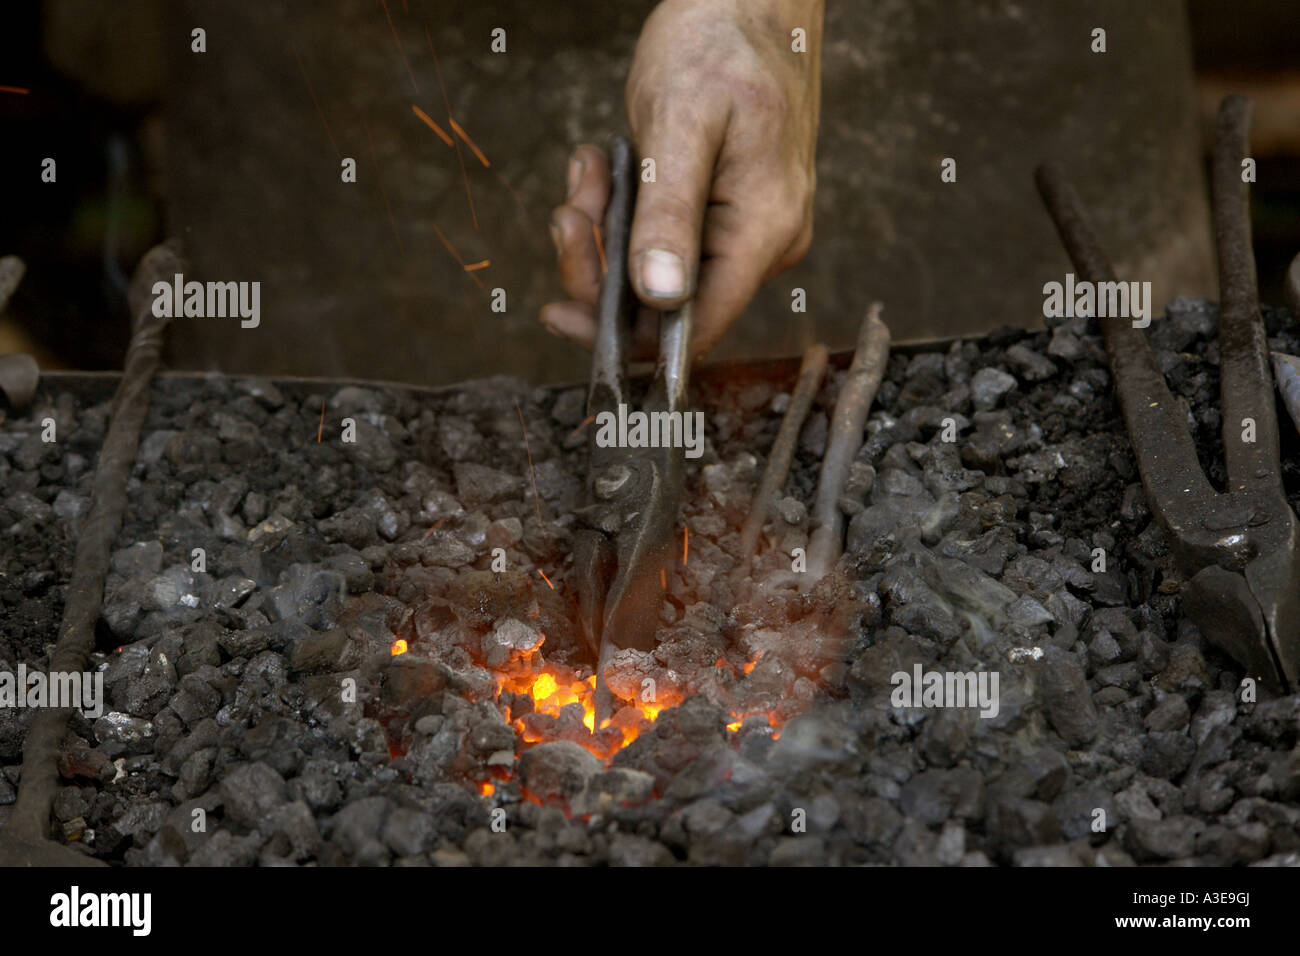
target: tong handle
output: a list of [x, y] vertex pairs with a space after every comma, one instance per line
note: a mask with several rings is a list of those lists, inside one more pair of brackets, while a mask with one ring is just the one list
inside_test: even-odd
[[[1122, 317], [1098, 318], [1104, 337], [1114, 383], [1150, 506], [1177, 541], [1192, 527], [1198, 528], [1215, 493], [1203, 474], [1186, 422], [1172, 396], [1145, 336]], [[1115, 281], [1114, 271], [1084, 215], [1077, 194], [1057, 165], [1040, 165], [1035, 175], [1037, 186], [1071, 260], [1084, 279], [1094, 283]]]
[[629, 280], [628, 248], [637, 187], [635, 152], [628, 137], [616, 136], [610, 146], [611, 191], [604, 218], [603, 235], [599, 237], [602, 245], [606, 270], [601, 283], [598, 301], [598, 326], [594, 344], [587, 414], [592, 417], [602, 411], [615, 411], [618, 405], [627, 401], [626, 368], [628, 345], [637, 302]]
[[[1219, 340], [1220, 348], [1220, 389], [1224, 453], [1230, 491], [1253, 489], [1269, 492], [1281, 492], [1279, 441], [1268, 346], [1261, 317], [1246, 184], [1242, 177], [1242, 161], [1247, 152], [1251, 106], [1243, 96], [1229, 96], [1219, 109], [1213, 157], [1213, 214], [1219, 270], [1220, 298]], [[1255, 441], [1242, 441], [1242, 429], [1247, 418], [1255, 422]]]

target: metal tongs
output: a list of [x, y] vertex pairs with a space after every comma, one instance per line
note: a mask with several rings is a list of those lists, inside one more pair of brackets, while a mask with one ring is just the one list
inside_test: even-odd
[[[1149, 505], [1167, 534], [1180, 572], [1189, 579], [1183, 593], [1187, 612], [1204, 636], [1267, 684], [1285, 691], [1300, 687], [1300, 565], [1297, 561], [1297, 519], [1284, 496], [1269, 351], [1260, 312], [1246, 189], [1241, 172], [1247, 148], [1250, 104], [1236, 96], [1224, 99], [1219, 111], [1213, 162], [1213, 209], [1220, 280], [1220, 383], [1227, 490], [1217, 494], [1201, 470], [1184, 415], [1170, 393], [1146, 337], [1123, 318], [1099, 318], [1120, 403]], [[1076, 269], [1090, 282], [1114, 282], [1113, 270], [1085, 220], [1076, 195], [1059, 170], [1046, 165], [1037, 171], [1038, 188]], [[1246, 419], [1254, 420], [1254, 442], [1243, 439]]]
[[[613, 700], [604, 676], [606, 666], [620, 648], [653, 649], [664, 594], [662, 573], [671, 563], [673, 533], [680, 505], [684, 467], [684, 448], [599, 447], [597, 427], [589, 428], [588, 505], [580, 511], [587, 527], [575, 533], [575, 566], [584, 637], [597, 662], [594, 730], [599, 731], [612, 715]], [[598, 321], [587, 410], [589, 423], [603, 412], [619, 413], [619, 405], [628, 405], [627, 351], [637, 304], [628, 276], [628, 249], [636, 186], [636, 163], [632, 145], [625, 137], [616, 137], [611, 146], [612, 187], [603, 230], [606, 267], [598, 302]], [[682, 309], [661, 315], [658, 365], [643, 407], [644, 412], [685, 412], [693, 308], [689, 301]]]

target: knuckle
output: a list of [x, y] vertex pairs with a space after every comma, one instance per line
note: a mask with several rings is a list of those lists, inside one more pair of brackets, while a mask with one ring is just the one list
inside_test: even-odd
[[799, 236], [807, 224], [806, 208], [803, 204], [787, 201], [774, 208], [768, 218], [770, 233], [776, 240], [779, 246], [783, 248], [790, 246]]
[[790, 101], [785, 91], [780, 85], [762, 78], [756, 79], [732, 76], [729, 80], [732, 100], [737, 107], [758, 118], [768, 119], [772, 117], [784, 116], [790, 111]]

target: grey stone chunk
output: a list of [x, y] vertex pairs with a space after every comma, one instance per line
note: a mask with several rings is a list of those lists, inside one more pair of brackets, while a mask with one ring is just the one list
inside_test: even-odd
[[143, 541], [115, 551], [112, 556], [111, 563], [113, 570], [127, 577], [152, 576], [160, 573], [163, 557], [163, 545], [158, 541]]
[[584, 748], [570, 741], [556, 741], [540, 744], [528, 750], [520, 760], [520, 773], [525, 787], [542, 801], [572, 801], [584, 791], [589, 780], [603, 769], [598, 759]]
[[620, 833], [611, 838], [608, 854], [610, 866], [633, 867], [666, 866], [675, 862], [671, 852], [662, 844], [643, 837]]
[[480, 464], [469, 462], [457, 462], [453, 468], [457, 489], [457, 495], [463, 504], [471, 508], [518, 495], [523, 490], [523, 479], [519, 476], [505, 473]]
[[916, 775], [904, 785], [900, 797], [900, 807], [906, 815], [928, 826], [938, 824], [951, 817], [977, 819], [982, 815], [984, 803], [984, 786], [982, 776], [972, 770], [964, 769], [945, 770], [933, 768]]
[[1022, 344], [1017, 344], [1008, 348], [1004, 357], [1006, 364], [1022, 379], [1032, 382], [1041, 381], [1056, 374], [1057, 369], [1052, 361]]
[[1191, 857], [1195, 851], [1197, 837], [1206, 824], [1190, 816], [1177, 816], [1161, 820], [1138, 819], [1131, 822], [1126, 829], [1124, 841], [1125, 846], [1138, 862], [1181, 859]]
[[414, 856], [431, 849], [436, 837], [436, 832], [429, 815], [399, 806], [390, 813], [382, 828], [382, 839], [393, 852], [400, 856]]
[[106, 713], [94, 722], [93, 729], [102, 750], [112, 759], [125, 754], [142, 754], [153, 750], [155, 732], [153, 724], [147, 720], [124, 713], [114, 711]]
[[974, 407], [979, 411], [988, 411], [996, 408], [1006, 394], [1017, 386], [1016, 379], [1012, 375], [995, 368], [987, 367], [976, 372], [971, 381], [971, 396]]
[[[327, 827], [327, 836], [342, 848], [352, 861], [360, 865], [382, 865], [388, 862], [390, 854], [388, 847], [380, 838], [391, 809], [391, 804], [387, 797], [371, 796], [353, 802], [344, 807], [332, 818]], [[409, 837], [410, 833], [402, 834]]]
[[239, 765], [228, 771], [220, 782], [220, 791], [226, 816], [235, 822], [251, 829], [256, 829], [264, 817], [273, 809], [286, 800], [286, 785], [281, 775], [265, 763], [255, 762]]
[[1099, 725], [1097, 712], [1088, 689], [1086, 677], [1075, 656], [1051, 645], [1044, 649], [1044, 656], [1039, 665], [1039, 675], [1043, 706], [1051, 725], [1071, 747], [1079, 747], [1092, 741], [1098, 733]]

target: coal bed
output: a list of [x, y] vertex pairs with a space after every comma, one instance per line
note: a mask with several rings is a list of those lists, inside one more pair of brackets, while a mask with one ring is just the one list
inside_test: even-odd
[[[210, 376], [156, 378], [106, 587], [92, 668], [103, 675], [103, 713], [75, 716], [60, 752], [52, 838], [113, 865], [963, 865], [1300, 864], [1300, 696], [1244, 689], [1242, 668], [1208, 644], [1180, 611], [1180, 579], [1142, 491], [1094, 324], [1073, 318], [1037, 334], [1018, 331], [892, 355], [840, 505], [849, 523], [845, 554], [833, 572], [807, 593], [780, 586], [809, 540], [810, 507], [842, 370], [828, 375], [804, 427], [789, 479], [767, 522], [752, 569], [736, 573], [739, 534], [795, 379], [792, 372], [736, 368], [700, 374], [692, 398], [707, 424], [703, 456], [691, 461], [654, 652], [622, 651], [608, 675], [620, 708], [604, 728], [592, 722], [592, 666], [580, 632], [570, 545], [582, 505], [587, 429], [584, 388], [540, 389], [498, 378], [441, 390]], [[0, 672], [49, 667], [114, 381], [52, 376], [1, 432]], [[1181, 298], [1148, 331], [1160, 365], [1187, 415], [1207, 474], [1222, 487], [1215, 305]], [[31, 709], [0, 708], [0, 826], [13, 812]], [[938, 707], [909, 683], [930, 674], [969, 676], [990, 698]], [[1300, 502], [1300, 439], [1280, 412], [1287, 495]], [[1300, 354], [1287, 312], [1263, 311], [1272, 347]], [[58, 441], [41, 440], [52, 418]]]

